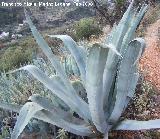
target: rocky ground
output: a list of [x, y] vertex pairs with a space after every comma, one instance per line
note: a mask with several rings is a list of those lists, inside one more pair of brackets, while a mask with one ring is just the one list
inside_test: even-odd
[[156, 88], [160, 96], [160, 20], [157, 21], [157, 22], [153, 24], [148, 28], [147, 33], [145, 37], [146, 43], [147, 43], [147, 47], [144, 54], [141, 59], [140, 64], [140, 68], [143, 73], [145, 79], [153, 84]]

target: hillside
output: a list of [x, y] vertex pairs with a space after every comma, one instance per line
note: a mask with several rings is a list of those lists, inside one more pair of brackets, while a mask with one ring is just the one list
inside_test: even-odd
[[[94, 16], [95, 15], [95, 11], [92, 8], [75, 6], [72, 5], [72, 6], [62, 8], [61, 6], [53, 7], [35, 6], [27, 7], [29, 8], [31, 12], [33, 17], [38, 21], [36, 22], [40, 24], [38, 25], [43, 28], [46, 27], [55, 27], [63, 25], [65, 23], [69, 24], [74, 21], [86, 17]], [[2, 27], [2, 28], [7, 25], [23, 23], [24, 18], [25, 20], [23, 9], [23, 7], [0, 7], [0, 27]], [[15, 2], [16, 0], [13, 1], [9, 0], [4, 1], [7, 2]], [[37, 0], [32, 1], [35, 2], [37, 2]], [[61, 3], [61, 0], [56, 1], [56, 2], [60, 1]], [[2, 0], [0, 2], [1, 4]], [[49, 2], [48, 0], [47, 2]]]

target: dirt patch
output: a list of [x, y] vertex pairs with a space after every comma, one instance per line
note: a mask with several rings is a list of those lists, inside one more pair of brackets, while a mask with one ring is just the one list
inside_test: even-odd
[[144, 79], [152, 83], [156, 88], [159, 93], [160, 93], [160, 20], [158, 20], [158, 21], [151, 25], [147, 30], [147, 32], [145, 38], [147, 46], [147, 47], [140, 61], [140, 69], [142, 72], [144, 76]]

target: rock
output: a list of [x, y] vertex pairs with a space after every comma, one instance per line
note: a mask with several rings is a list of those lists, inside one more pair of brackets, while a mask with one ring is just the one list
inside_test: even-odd
[[155, 102], [159, 104], [160, 104], [160, 95], [159, 95], [155, 98]]

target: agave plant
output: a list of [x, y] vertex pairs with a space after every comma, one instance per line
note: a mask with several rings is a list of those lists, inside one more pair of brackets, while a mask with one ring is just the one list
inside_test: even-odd
[[[44, 72], [34, 65], [28, 65], [17, 70], [26, 70], [39, 81], [55, 95], [64, 102], [67, 107], [66, 109], [54, 104], [48, 99], [39, 95], [32, 95], [27, 103], [22, 106], [5, 103], [1, 102], [0, 107], [14, 111], [19, 112], [19, 115], [11, 137], [13, 139], [17, 139], [25, 127], [32, 118], [36, 118], [52, 124], [62, 128], [69, 132], [83, 136], [88, 136], [93, 138], [100, 137], [108, 138], [108, 132], [112, 130], [132, 130], [151, 129], [160, 128], [160, 119], [147, 121], [125, 120], [121, 120], [121, 114], [125, 109], [130, 99], [133, 97], [138, 79], [139, 75], [137, 69], [139, 59], [143, 52], [146, 44], [142, 38], [138, 38], [134, 39], [136, 29], [147, 9], [147, 5], [142, 5], [142, 7], [137, 9], [133, 8], [133, 2], [132, 2], [123, 16], [119, 24], [113, 28], [111, 32], [102, 43], [95, 43], [87, 51], [81, 47], [77, 46], [77, 43], [70, 37], [66, 35], [48, 35], [52, 37], [60, 38], [75, 60], [80, 72], [80, 79], [78, 82], [74, 83], [70, 81], [62, 65], [57, 57], [52, 52], [50, 48], [35, 27], [26, 11], [26, 18], [33, 34], [38, 44], [50, 61], [52, 66], [56, 71], [56, 77], [48, 77]], [[83, 99], [78, 93], [82, 91], [84, 95], [86, 93], [87, 99]], [[77, 89], [77, 84], [80, 84], [80, 89]]]

